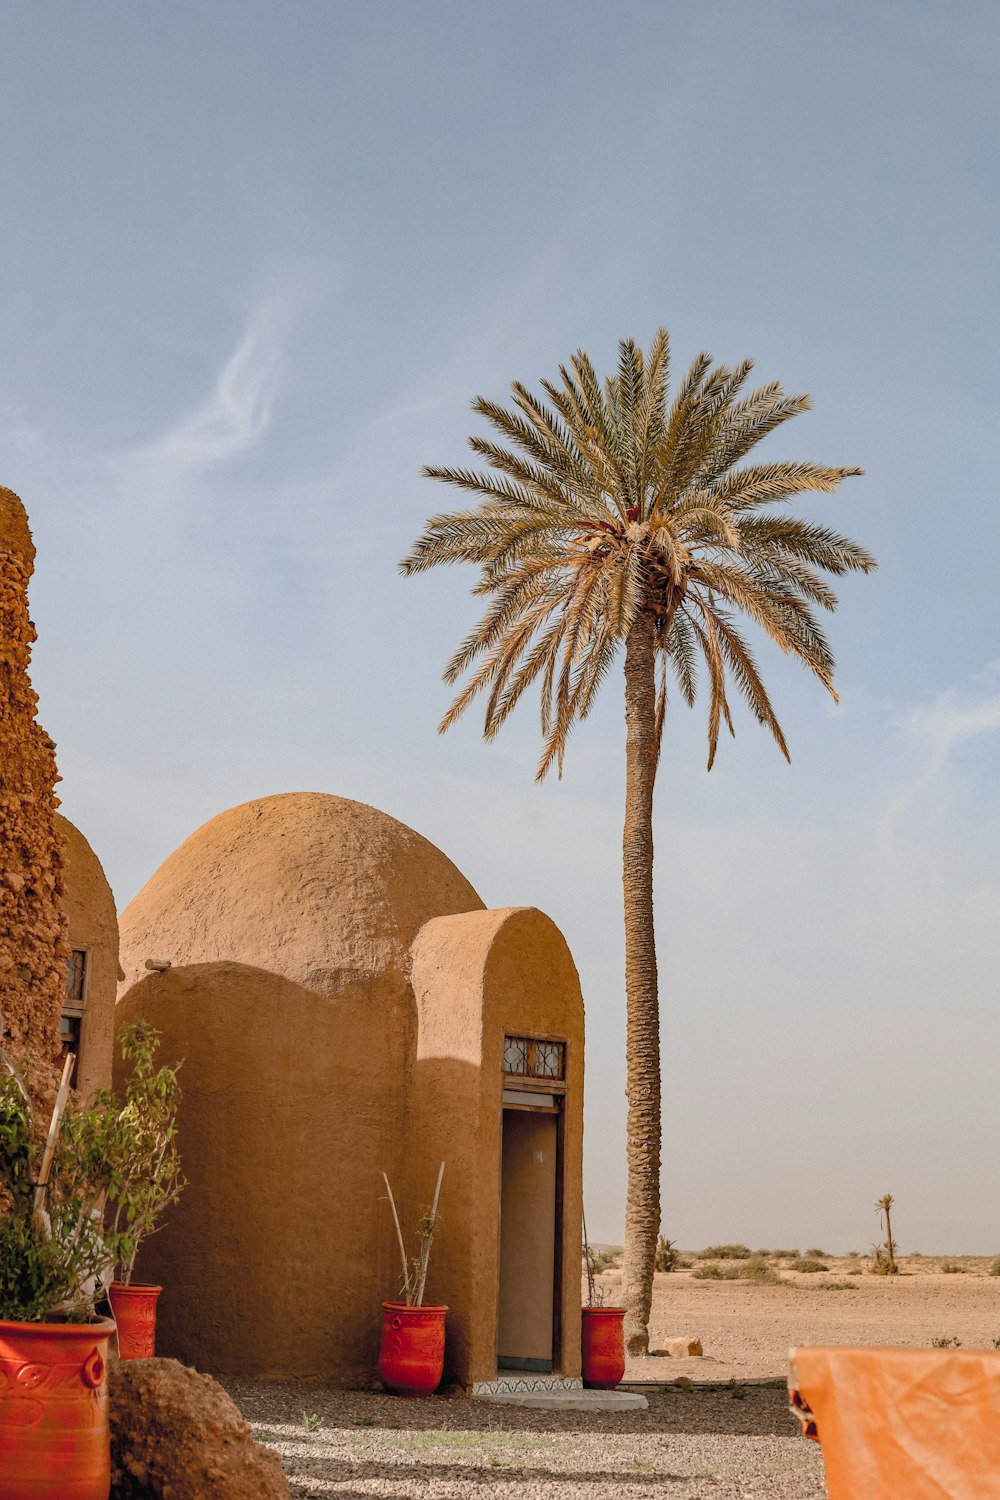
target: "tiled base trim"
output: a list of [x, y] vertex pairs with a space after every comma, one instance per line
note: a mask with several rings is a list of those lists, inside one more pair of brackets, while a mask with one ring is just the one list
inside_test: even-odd
[[493, 1381], [473, 1383], [471, 1392], [473, 1396], [492, 1396], [510, 1394], [540, 1393], [558, 1391], [577, 1391], [583, 1389], [581, 1378], [546, 1375], [515, 1374], [508, 1372], [500, 1375]]

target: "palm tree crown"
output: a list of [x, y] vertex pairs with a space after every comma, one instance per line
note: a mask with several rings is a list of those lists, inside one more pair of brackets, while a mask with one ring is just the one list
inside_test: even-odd
[[722, 722], [734, 733], [726, 687], [735, 682], [757, 720], [769, 729], [786, 758], [787, 744], [736, 615], [745, 615], [782, 649], [802, 662], [833, 695], [833, 659], [813, 606], [833, 611], [838, 600], [821, 573], [870, 572], [877, 564], [865, 549], [824, 526], [767, 508], [803, 491], [831, 492], [859, 469], [787, 461], [743, 466], [740, 461], [764, 436], [811, 405], [806, 395], [787, 395], [777, 381], [741, 396], [753, 362], [713, 366], [709, 355], [699, 354], [670, 401], [668, 334], [659, 330], [646, 357], [632, 340], [621, 341], [617, 374], [600, 382], [582, 350], [560, 371], [561, 383], [541, 382], [548, 403], [513, 383], [513, 411], [479, 396], [472, 405], [506, 440], [507, 446], [476, 435], [468, 440], [488, 470], [429, 466], [423, 474], [482, 497], [477, 508], [433, 516], [401, 568], [407, 574], [459, 560], [481, 566], [476, 593], [490, 599], [489, 608], [446, 666], [446, 682], [470, 675], [439, 727], [446, 730], [475, 698], [486, 691], [485, 734], [491, 740], [529, 685], [541, 677], [542, 777], [555, 761], [560, 771], [573, 722], [586, 717], [619, 649], [640, 614], [652, 616], [658, 666], [657, 749], [667, 700], [668, 664], [686, 703], [695, 702], [698, 661], [704, 660], [709, 688], [708, 765], [713, 763]]

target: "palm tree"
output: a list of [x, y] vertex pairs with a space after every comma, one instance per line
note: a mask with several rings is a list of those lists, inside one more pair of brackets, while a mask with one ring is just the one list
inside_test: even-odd
[[875, 1206], [880, 1219], [884, 1217], [886, 1234], [885, 1245], [885, 1252], [886, 1274], [893, 1275], [898, 1274], [898, 1267], [895, 1259], [896, 1243], [892, 1237], [890, 1212], [894, 1201], [893, 1196], [888, 1193], [877, 1200]]
[[788, 759], [786, 741], [736, 616], [743, 616], [812, 672], [833, 696], [833, 657], [812, 608], [835, 609], [837, 600], [822, 574], [874, 569], [871, 554], [820, 524], [767, 508], [800, 492], [831, 492], [859, 470], [788, 461], [742, 466], [743, 457], [767, 434], [811, 405], [807, 396], [787, 396], [777, 381], [741, 396], [753, 363], [713, 367], [709, 354], [699, 354], [670, 401], [668, 334], [659, 330], [646, 357], [631, 339], [620, 342], [617, 373], [601, 382], [582, 350], [543, 389], [546, 401], [514, 382], [512, 410], [479, 396], [472, 406], [506, 441], [468, 439], [485, 470], [431, 466], [423, 474], [479, 497], [476, 507], [434, 516], [400, 567], [408, 575], [445, 563], [470, 562], [481, 570], [474, 593], [489, 600], [486, 613], [457, 649], [444, 673], [449, 684], [468, 678], [440, 724], [442, 732], [480, 695], [486, 694], [485, 737], [491, 741], [528, 686], [540, 678], [542, 750], [538, 780], [555, 764], [561, 776], [568, 734], [589, 712], [617, 656], [624, 649], [626, 780], [623, 856], [627, 1021], [627, 1200], [624, 1267], [627, 1347], [632, 1354], [645, 1352], [660, 1211], [661, 1120], [658, 992], [653, 913], [653, 797], [671, 670], [681, 697], [693, 706], [699, 662], [704, 661], [708, 686], [708, 767], [713, 766], [721, 724], [735, 733], [727, 693], [731, 680]]

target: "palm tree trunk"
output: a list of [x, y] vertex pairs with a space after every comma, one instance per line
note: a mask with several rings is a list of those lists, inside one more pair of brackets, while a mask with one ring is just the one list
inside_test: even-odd
[[656, 764], [654, 621], [643, 611], [637, 617], [626, 640], [625, 673], [626, 737], [626, 790], [623, 844], [623, 871], [626, 956], [627, 1040], [627, 1196], [623, 1276], [626, 1350], [633, 1356], [647, 1353], [655, 1251], [660, 1227], [661, 1098], [659, 1013], [653, 913], [653, 858], [652, 809]]

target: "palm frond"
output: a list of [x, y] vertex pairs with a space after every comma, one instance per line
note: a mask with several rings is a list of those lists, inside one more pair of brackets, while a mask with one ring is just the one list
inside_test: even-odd
[[482, 468], [431, 466], [424, 475], [477, 497], [475, 507], [432, 516], [400, 567], [406, 574], [460, 561], [479, 569], [473, 593], [486, 599], [485, 613], [453, 652], [444, 677], [459, 690], [440, 725], [447, 729], [476, 698], [485, 697], [484, 732], [493, 739], [531, 686], [538, 686], [542, 750], [537, 774], [562, 767], [572, 727], [588, 715], [621, 647], [642, 617], [651, 620], [656, 665], [655, 714], [657, 748], [669, 705], [668, 677], [672, 673], [684, 703], [695, 704], [701, 662], [707, 668], [709, 767], [713, 764], [723, 723], [734, 731], [728, 697], [730, 681], [787, 757], [788, 745], [740, 622], [746, 620], [833, 690], [833, 655], [814, 611], [835, 609], [837, 600], [827, 578], [875, 568], [871, 554], [847, 537], [805, 517], [765, 508], [808, 492], [830, 494], [860, 469], [801, 462], [748, 463], [745, 457], [763, 438], [811, 404], [773, 381], [744, 394], [753, 363], [713, 365], [709, 354], [698, 354], [670, 397], [670, 339], [661, 327], [645, 352], [631, 338], [620, 341], [615, 371], [602, 381], [582, 349], [536, 394], [514, 381], [509, 405], [478, 396], [472, 407], [492, 432], [469, 439]]

